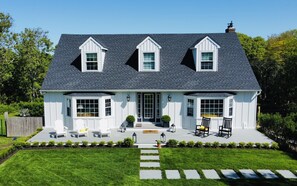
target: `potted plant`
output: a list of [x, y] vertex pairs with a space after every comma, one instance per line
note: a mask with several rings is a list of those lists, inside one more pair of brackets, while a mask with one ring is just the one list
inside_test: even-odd
[[132, 127], [133, 128], [134, 127], [135, 117], [132, 115], [128, 115], [126, 118], [127, 123], [128, 123], [127, 127]]
[[159, 148], [161, 148], [161, 140], [156, 140], [157, 146]]
[[171, 119], [169, 115], [163, 115], [161, 119], [162, 121], [162, 126], [165, 127], [169, 127], [169, 123]]

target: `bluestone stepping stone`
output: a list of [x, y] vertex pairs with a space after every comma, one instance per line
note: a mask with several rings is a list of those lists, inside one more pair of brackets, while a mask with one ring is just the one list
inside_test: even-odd
[[209, 170], [202, 170], [202, 171], [204, 175], [207, 179], [220, 179], [219, 174], [218, 176], [217, 172], [213, 169]]
[[240, 172], [245, 178], [250, 179], [258, 179], [259, 177], [253, 170], [249, 169], [241, 169], [239, 170]]
[[297, 176], [292, 173], [291, 171], [287, 170], [276, 170], [276, 172], [277, 172], [285, 178], [290, 179], [296, 179], [297, 177]]
[[160, 167], [160, 163], [158, 162], [140, 162], [140, 167]]
[[181, 178], [178, 170], [165, 170], [166, 178], [169, 179], [180, 179]]
[[200, 179], [200, 176], [196, 170], [183, 170], [186, 177], [186, 179]]
[[222, 174], [227, 178], [230, 179], [237, 179], [241, 178], [238, 176], [234, 170], [230, 169], [224, 169], [226, 170], [221, 170]]
[[142, 155], [141, 157], [140, 155], [140, 160], [160, 160], [159, 156], [146, 155]]
[[162, 179], [162, 177], [161, 170], [140, 170], [140, 179]]
[[147, 148], [151, 148], [149, 149], [153, 148], [157, 148], [156, 145], [146, 144], [140, 144], [139, 143], [138, 148], [146, 149]]
[[273, 171], [260, 169], [258, 170], [257, 170], [264, 178], [269, 179], [276, 179], [279, 177], [272, 172]]
[[141, 150], [141, 154], [159, 154], [158, 150]]

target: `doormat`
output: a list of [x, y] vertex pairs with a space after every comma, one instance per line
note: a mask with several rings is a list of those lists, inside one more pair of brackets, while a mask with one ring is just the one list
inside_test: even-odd
[[138, 123], [134, 126], [137, 127], [142, 127], [142, 124], [140, 123]]
[[143, 134], [158, 134], [159, 131], [157, 130], [143, 130]]

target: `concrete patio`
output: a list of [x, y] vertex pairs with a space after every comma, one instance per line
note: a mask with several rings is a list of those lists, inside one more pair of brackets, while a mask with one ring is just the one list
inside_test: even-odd
[[93, 135], [92, 131], [89, 131], [88, 136], [82, 136], [78, 138], [73, 136], [68, 132], [67, 137], [63, 137], [55, 138], [49, 134], [55, 130], [49, 128], [45, 128], [45, 129], [29, 140], [29, 142], [48, 142], [53, 140], [57, 142], [65, 142], [70, 139], [73, 142], [89, 141], [88, 142], [112, 141], [116, 142], [120, 140], [122, 141], [128, 137], [132, 138], [132, 134], [135, 132], [137, 136], [137, 144], [156, 144], [156, 140], [160, 140], [160, 136], [163, 131], [166, 136], [166, 140], [171, 139], [175, 139], [179, 141], [186, 140], [184, 141], [189, 141], [193, 140], [194, 142], [198, 141], [205, 142], [212, 142], [219, 141], [217, 142], [222, 143], [237, 142], [235, 143], [243, 142], [247, 143], [248, 142], [252, 142], [257, 143], [255, 142], [263, 143], [265, 142], [272, 143], [273, 141], [258, 131], [254, 129], [234, 129], [231, 137], [227, 138], [227, 136], [219, 137], [218, 135], [218, 131], [210, 131], [210, 135], [205, 137], [199, 136], [195, 136], [193, 130], [178, 129], [174, 134], [166, 130], [168, 129], [153, 129], [158, 131], [157, 135], [152, 133], [146, 134], [143, 133], [143, 129], [127, 129], [127, 131], [122, 133], [117, 129], [112, 129], [110, 137], [105, 136], [101, 138]]

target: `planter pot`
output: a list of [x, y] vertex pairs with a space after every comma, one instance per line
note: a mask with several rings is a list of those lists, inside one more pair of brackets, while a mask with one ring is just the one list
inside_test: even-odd
[[162, 126], [168, 128], [169, 128], [169, 122], [162, 122]]
[[134, 122], [128, 122], [128, 123], [127, 127], [132, 128], [134, 127]]
[[157, 148], [161, 149], [159, 148], [161, 148], [161, 144], [157, 144]]

